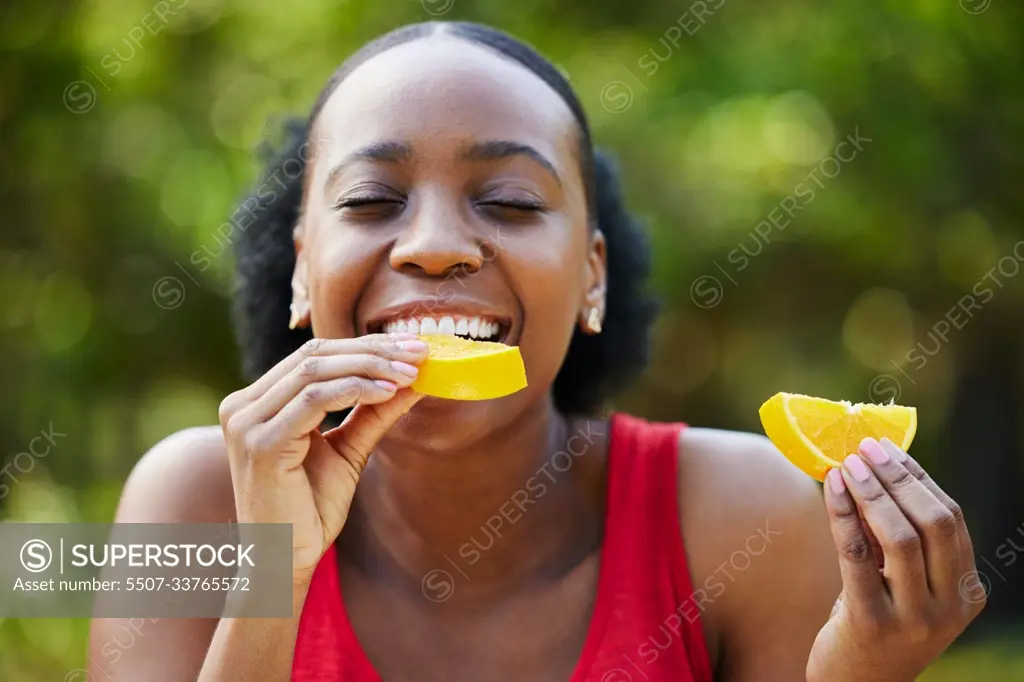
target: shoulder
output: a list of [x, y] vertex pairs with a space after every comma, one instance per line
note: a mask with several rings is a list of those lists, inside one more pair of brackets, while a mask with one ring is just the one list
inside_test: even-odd
[[[155, 445], [137, 462], [123, 490], [115, 521], [121, 523], [223, 523], [235, 521], [234, 500], [226, 449], [219, 426], [192, 428], [173, 434]], [[143, 619], [113, 618], [94, 618], [90, 625], [90, 670], [93, 675], [107, 674], [102, 663], [116, 663], [118, 680], [167, 679], [197, 679], [218, 621], [214, 619], [185, 618]], [[138, 638], [132, 635], [129, 647], [119, 646], [124, 633], [140, 633]]]
[[[695, 590], [703, 602], [698, 605], [713, 660], [723, 654], [721, 642], [760, 642], [768, 648], [771, 629], [788, 636], [789, 646], [804, 650], [803, 662], [818, 630], [824, 623], [842, 587], [820, 485], [789, 463], [768, 438], [756, 434], [688, 427], [680, 434], [678, 480], [680, 520]], [[728, 662], [733, 669], [740, 664]]]
[[155, 445], [137, 462], [123, 489], [116, 520], [122, 522], [227, 522], [235, 520], [235, 507], [226, 447], [219, 425], [186, 429], [169, 436]]
[[679, 442], [679, 489], [681, 502], [686, 504], [711, 499], [718, 500], [721, 507], [717, 512], [736, 520], [765, 515], [775, 517], [817, 512], [825, 518], [820, 485], [789, 463], [768, 438], [757, 434], [704, 428], [688, 427], [681, 432]]

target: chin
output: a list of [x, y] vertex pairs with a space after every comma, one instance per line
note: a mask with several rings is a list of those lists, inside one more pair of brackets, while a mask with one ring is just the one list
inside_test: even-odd
[[463, 401], [429, 397], [422, 398], [391, 430], [389, 438], [400, 444], [417, 449], [435, 450], [441, 452], [468, 448], [491, 435], [495, 431], [504, 430], [522, 410], [525, 404], [521, 393], [502, 398], [482, 401]]

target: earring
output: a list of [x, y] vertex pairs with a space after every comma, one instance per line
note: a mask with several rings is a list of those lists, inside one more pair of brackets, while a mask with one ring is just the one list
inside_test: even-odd
[[298, 325], [300, 319], [294, 301], [290, 305], [290, 314], [289, 329], [294, 330]]
[[588, 326], [594, 334], [600, 333], [602, 328], [600, 316], [597, 307], [591, 307], [587, 320], [587, 324]]

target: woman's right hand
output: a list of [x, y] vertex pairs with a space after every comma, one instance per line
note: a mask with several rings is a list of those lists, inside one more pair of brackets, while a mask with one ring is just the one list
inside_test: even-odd
[[[417, 375], [417, 365], [427, 357], [427, 345], [411, 334], [378, 334], [349, 339], [313, 339], [279, 363], [251, 385], [226, 397], [220, 406], [219, 419], [227, 443], [238, 523], [291, 523], [293, 535], [293, 577], [297, 585], [307, 584], [324, 553], [341, 531], [347, 517], [359, 478], [374, 447], [393, 424], [422, 397], [408, 388]], [[328, 413], [355, 407], [341, 426], [322, 434], [317, 430]]]

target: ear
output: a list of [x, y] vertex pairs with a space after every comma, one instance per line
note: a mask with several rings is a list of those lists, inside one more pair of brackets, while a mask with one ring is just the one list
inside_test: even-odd
[[310, 322], [310, 306], [308, 292], [308, 272], [306, 254], [303, 248], [301, 221], [293, 231], [293, 240], [296, 256], [296, 261], [291, 282], [292, 286], [292, 293], [291, 312], [289, 324], [290, 329], [307, 327]]
[[589, 334], [598, 334], [601, 330], [605, 315], [605, 311], [607, 284], [607, 268], [606, 241], [602, 232], [595, 228], [592, 233], [590, 240], [586, 269], [584, 295], [579, 314], [579, 324], [582, 331]]

